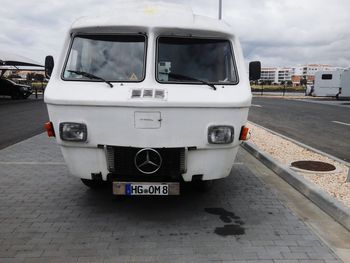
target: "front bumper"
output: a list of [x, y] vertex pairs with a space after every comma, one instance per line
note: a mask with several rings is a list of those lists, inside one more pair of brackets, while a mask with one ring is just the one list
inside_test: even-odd
[[136, 181], [159, 181], [159, 178], [164, 181], [179, 181], [177, 180], [192, 181], [192, 176], [201, 176], [203, 180], [212, 180], [227, 177], [230, 172], [236, 155], [238, 150], [238, 146], [231, 148], [201, 149], [183, 148], [183, 154], [178, 161], [180, 162], [175, 164], [165, 160], [164, 166], [159, 173], [149, 174], [143, 174], [136, 170], [134, 166], [134, 156], [127, 157], [122, 164], [128, 168], [117, 172], [111, 168], [112, 161], [115, 166], [118, 166], [117, 160], [111, 160], [111, 156], [108, 151], [108, 147], [100, 145], [99, 147], [93, 148], [61, 147], [63, 155], [70, 171], [75, 176], [86, 179], [92, 179], [93, 175], [99, 174], [103, 180], [122, 181], [129, 179]]

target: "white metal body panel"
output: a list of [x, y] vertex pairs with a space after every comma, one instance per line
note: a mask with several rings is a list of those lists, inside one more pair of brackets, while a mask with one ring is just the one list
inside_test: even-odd
[[[334, 96], [339, 92], [341, 75], [342, 71], [319, 71], [315, 73], [315, 82], [313, 95], [317, 97], [330, 96]], [[332, 75], [332, 79], [322, 79], [322, 76], [326, 74], [328, 75]]]
[[344, 71], [341, 76], [341, 94], [338, 96], [341, 98], [350, 98], [350, 69], [348, 69]]
[[[125, 146], [146, 148], [167, 147], [196, 147], [196, 150], [188, 151], [186, 156], [187, 170], [182, 176], [185, 181], [190, 181], [193, 175], [202, 174], [204, 180], [218, 179], [227, 176], [230, 172], [240, 143], [239, 136], [241, 127], [246, 123], [252, 96], [241, 47], [238, 38], [234, 36], [230, 27], [223, 22], [214, 19], [195, 16], [190, 10], [166, 5], [157, 4], [155, 8], [147, 6], [126, 11], [112, 17], [94, 18], [85, 18], [74, 23], [66, 39], [61, 56], [57, 62], [45, 92], [45, 101], [47, 105], [50, 119], [54, 125], [57, 142], [61, 147], [63, 155], [72, 174], [82, 178], [91, 179], [91, 173], [101, 173], [105, 180], [108, 173], [105, 149], [98, 148], [99, 145]], [[71, 38], [75, 32], [96, 33], [135, 33], [142, 32], [147, 35], [147, 54], [145, 78], [142, 83], [113, 83], [115, 88], [111, 88], [104, 82], [63, 81], [61, 75]], [[217, 91], [206, 85], [172, 84], [160, 84], [155, 79], [156, 51], [156, 42], [159, 35], [170, 35], [226, 38], [231, 41], [239, 80], [238, 85], [217, 85]], [[87, 142], [64, 142], [59, 138], [58, 129], [60, 122], [78, 122], [87, 124], [88, 136]], [[208, 144], [207, 132], [210, 125], [229, 125], [234, 127], [234, 142], [227, 145]], [[133, 99], [130, 95], [132, 89], [163, 89], [166, 93], [165, 99], [159, 100], [152, 98]], [[154, 121], [158, 113], [161, 117], [158, 126]], [[148, 112], [148, 115], [141, 115], [136, 112]], [[147, 119], [152, 119], [153, 123], [146, 124]]]

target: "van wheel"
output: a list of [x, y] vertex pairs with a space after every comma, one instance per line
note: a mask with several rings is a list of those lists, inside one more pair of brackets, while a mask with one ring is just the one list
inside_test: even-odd
[[81, 178], [82, 183], [92, 189], [99, 189], [103, 187], [105, 185], [103, 181], [94, 180], [86, 179]]
[[211, 190], [214, 184], [214, 180], [206, 180], [202, 181], [194, 181], [192, 182], [192, 186], [197, 190], [201, 192], [207, 192]]

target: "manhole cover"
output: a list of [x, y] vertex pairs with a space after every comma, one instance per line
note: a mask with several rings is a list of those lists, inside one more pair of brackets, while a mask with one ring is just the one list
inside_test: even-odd
[[291, 166], [299, 169], [311, 171], [323, 172], [332, 171], [336, 170], [336, 167], [333, 165], [328, 163], [317, 161], [298, 161], [291, 163]]

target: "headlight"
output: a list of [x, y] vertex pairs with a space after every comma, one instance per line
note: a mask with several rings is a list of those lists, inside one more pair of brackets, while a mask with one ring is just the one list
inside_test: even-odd
[[26, 87], [20, 87], [20, 89], [24, 91], [28, 91], [28, 88]]
[[78, 141], [82, 142], [87, 140], [87, 127], [85, 124], [79, 123], [67, 122], [63, 122], [65, 123], [60, 123], [59, 127], [60, 133], [60, 138], [65, 141]]
[[212, 144], [228, 144], [233, 142], [234, 136], [234, 128], [231, 126], [210, 126], [208, 130], [208, 142]]

